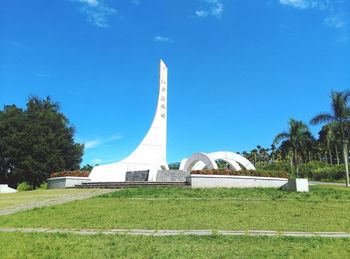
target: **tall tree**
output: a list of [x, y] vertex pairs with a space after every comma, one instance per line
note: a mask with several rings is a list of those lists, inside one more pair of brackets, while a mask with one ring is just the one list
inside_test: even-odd
[[334, 145], [336, 148], [336, 140], [335, 131], [336, 127], [332, 123], [330, 124], [324, 125], [319, 133], [319, 138], [320, 142], [324, 145], [327, 151], [328, 151], [329, 159], [330, 164], [333, 164], [333, 154], [332, 150]]
[[3, 111], [0, 111], [0, 183], [7, 183], [7, 179], [9, 174], [13, 172], [14, 165], [18, 164], [21, 159], [26, 151], [26, 146], [23, 142], [24, 136], [24, 130], [26, 126], [26, 121], [25, 114], [22, 109], [17, 108], [15, 105], [9, 105], [4, 107]]
[[345, 167], [346, 181], [346, 186], [349, 187], [349, 168], [348, 164], [349, 158], [348, 146], [350, 129], [350, 107], [348, 106], [348, 102], [350, 98], [350, 90], [345, 91], [341, 92], [331, 91], [331, 113], [323, 113], [319, 114], [312, 119], [310, 123], [314, 125], [318, 124], [327, 123], [332, 123], [338, 127], [340, 132], [340, 136], [343, 147], [343, 154]]
[[68, 120], [63, 113], [59, 112], [59, 105], [51, 101], [49, 97], [42, 99], [35, 97], [31, 97], [28, 101], [26, 110], [22, 110], [13, 105], [11, 106], [5, 106], [4, 111], [0, 111], [0, 165], [0, 178], [6, 178], [10, 171], [9, 178], [10, 184], [15, 185], [19, 182], [26, 181], [35, 186], [39, 185], [53, 172], [63, 170], [74, 170], [79, 168], [83, 151], [83, 146], [74, 142], [74, 128], [70, 125]]
[[275, 145], [282, 141], [285, 147], [289, 147], [289, 151], [291, 152], [291, 165], [295, 170], [296, 176], [300, 175], [299, 174], [299, 164], [302, 158], [303, 149], [310, 140], [312, 136], [306, 124], [300, 121], [293, 119], [289, 119], [289, 127], [288, 131], [280, 132], [275, 138], [273, 142]]

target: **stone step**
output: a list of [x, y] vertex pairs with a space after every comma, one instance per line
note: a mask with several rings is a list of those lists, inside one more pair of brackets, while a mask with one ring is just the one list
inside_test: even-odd
[[85, 185], [100, 184], [119, 184], [126, 185], [131, 184], [135, 185], [139, 184], [144, 185], [142, 184], [149, 185], [167, 184], [181, 184], [185, 183], [185, 181], [171, 182], [157, 182], [139, 181], [129, 181], [125, 182], [85, 182], [81, 184]]
[[91, 188], [110, 189], [117, 189], [128, 188], [149, 187], [162, 187], [177, 186], [181, 187], [189, 185], [185, 182], [90, 182], [88, 183], [82, 183], [81, 185], [77, 185], [72, 188], [87, 189]]

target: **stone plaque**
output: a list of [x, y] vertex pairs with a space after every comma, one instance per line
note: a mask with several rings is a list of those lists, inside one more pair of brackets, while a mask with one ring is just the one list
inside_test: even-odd
[[126, 172], [126, 177], [125, 181], [130, 182], [148, 181], [149, 171], [150, 170], [145, 170], [143, 171], [130, 171]]

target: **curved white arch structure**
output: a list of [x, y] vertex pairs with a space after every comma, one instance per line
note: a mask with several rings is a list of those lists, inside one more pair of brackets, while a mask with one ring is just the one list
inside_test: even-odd
[[[215, 158], [211, 156], [215, 161], [217, 163], [216, 161], [219, 160], [225, 161], [227, 163], [235, 170], [237, 171], [241, 170], [241, 166], [235, 161], [230, 159], [216, 158]], [[192, 170], [203, 170], [206, 166], [205, 162], [199, 161], [193, 166]], [[211, 153], [207, 154], [210, 155], [210, 154]]]
[[160, 59], [160, 74], [158, 99], [156, 112], [151, 126], [145, 137], [136, 149], [126, 158], [119, 162], [100, 166], [95, 166], [89, 176], [92, 182], [102, 182], [125, 181], [125, 176], [126, 172], [131, 171], [149, 170], [149, 181], [155, 181], [157, 172], [158, 170], [169, 169], [166, 159], [166, 146], [167, 124], [167, 67], [164, 62]]
[[214, 159], [211, 158], [208, 154], [204, 153], [195, 153], [197, 154], [193, 154], [190, 158], [188, 158], [184, 166], [184, 168], [183, 170], [187, 172], [191, 171], [197, 162], [202, 161], [208, 168], [209, 169], [218, 169], [217, 165]]
[[237, 153], [226, 151], [220, 151], [211, 153], [208, 154], [216, 160], [221, 160], [228, 161], [232, 160], [235, 161], [244, 167], [245, 169], [250, 170], [256, 170], [256, 169], [252, 163], [247, 159], [241, 155], [237, 154]]
[[206, 166], [206, 164], [202, 161], [198, 161], [192, 168], [192, 170], [203, 170]]
[[180, 163], [179, 170], [182, 170], [183, 171], [185, 167], [185, 165], [188, 159], [187, 158], [183, 158], [185, 159], [182, 159]]
[[205, 166], [209, 169], [216, 169], [218, 168], [216, 160], [222, 160], [226, 162], [232, 166], [236, 171], [241, 170], [241, 165], [248, 170], [256, 170], [253, 164], [249, 160], [242, 156], [238, 154], [233, 152], [223, 151], [215, 152], [205, 154], [207, 153], [197, 153], [191, 156], [190, 158], [182, 160], [179, 169], [184, 171], [189, 172], [193, 170], [202, 170]]

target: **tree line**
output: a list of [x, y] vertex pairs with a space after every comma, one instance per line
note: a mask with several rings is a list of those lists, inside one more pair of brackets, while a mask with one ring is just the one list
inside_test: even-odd
[[320, 131], [317, 140], [312, 134], [308, 126], [305, 122], [291, 118], [288, 123], [288, 129], [276, 135], [270, 148], [264, 148], [260, 146], [249, 152], [242, 153], [257, 166], [262, 163], [275, 163], [281, 161], [289, 161], [292, 172], [298, 177], [300, 173], [300, 166], [305, 163], [313, 161], [319, 161], [330, 165], [335, 164], [339, 165], [344, 164], [346, 184], [349, 187], [349, 167], [348, 169], [349, 153], [348, 144], [350, 140], [350, 106], [349, 108], [350, 93], [349, 89], [341, 92], [331, 91], [331, 111], [327, 113], [321, 113], [313, 117], [310, 121], [310, 125], [323, 125]]

